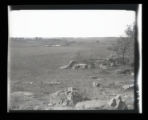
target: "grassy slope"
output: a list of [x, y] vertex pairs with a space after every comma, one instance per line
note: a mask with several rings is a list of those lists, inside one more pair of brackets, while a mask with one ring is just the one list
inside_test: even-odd
[[[106, 94], [112, 94], [120, 92], [120, 87], [111, 87], [112, 82], [118, 83], [121, 84], [120, 81], [128, 80], [130, 78], [127, 76], [119, 76], [112, 74], [99, 73], [99, 70], [81, 70], [77, 71], [69, 70], [60, 70], [59, 67], [63, 65], [68, 63], [72, 58], [73, 60], [78, 52], [82, 55], [81, 56], [87, 59], [88, 58], [100, 58], [107, 57], [110, 53], [111, 52], [107, 50], [107, 46], [105, 43], [87, 42], [83, 43], [83, 42], [76, 43], [71, 45], [72, 46], [53, 47], [49, 47], [41, 46], [37, 44], [31, 47], [29, 43], [23, 44], [23, 42], [19, 43], [15, 41], [11, 41], [11, 92], [18, 91], [29, 91], [34, 93], [40, 96], [41, 95], [47, 95], [61, 89], [67, 87], [71, 87], [69, 86], [80, 88], [83, 93], [90, 97], [97, 97], [101, 99], [107, 99], [110, 97]], [[105, 88], [102, 93], [100, 89], [94, 89], [92, 86], [92, 81], [95, 81], [87, 77], [90, 75], [98, 75], [96, 76], [103, 78], [107, 78], [105, 79], [107, 80], [102, 83], [103, 84], [110, 87]], [[62, 83], [59, 85], [54, 85], [52, 86], [45, 83], [50, 82], [51, 81], [58, 81]], [[28, 83], [33, 81], [33, 84]]]

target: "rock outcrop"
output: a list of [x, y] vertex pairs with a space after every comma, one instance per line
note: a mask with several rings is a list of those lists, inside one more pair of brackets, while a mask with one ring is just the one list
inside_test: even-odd
[[91, 69], [95, 68], [95, 63], [86, 61], [78, 61], [70, 60], [72, 61], [68, 61], [70, 62], [66, 65], [60, 67], [60, 69], [71, 69], [75, 70], [80, 69]]
[[90, 101], [85, 101], [77, 103], [75, 107], [77, 110], [101, 110], [105, 109], [107, 104], [106, 103], [108, 102], [101, 100], [88, 100]]
[[117, 96], [111, 99], [108, 104], [114, 109], [117, 110], [127, 110], [128, 108], [126, 104], [122, 99], [120, 95], [117, 95]]
[[80, 110], [126, 110], [128, 109], [126, 103], [123, 101], [122, 100], [121, 96], [116, 96], [116, 97], [111, 99], [109, 102], [104, 100], [94, 100], [84, 101], [80, 102], [75, 105], [75, 109]]
[[78, 102], [86, 100], [87, 98], [82, 96], [79, 92], [79, 90], [75, 88], [71, 87], [68, 88], [63, 90], [60, 90], [56, 92], [51, 94], [50, 97], [50, 104], [54, 106], [73, 106]]
[[70, 62], [66, 65], [60, 67], [60, 69], [69, 69], [73, 67], [77, 62], [73, 60], [70, 60], [72, 61], [68, 61]]

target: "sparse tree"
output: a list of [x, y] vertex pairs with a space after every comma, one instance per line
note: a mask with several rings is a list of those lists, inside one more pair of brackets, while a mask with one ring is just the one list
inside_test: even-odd
[[135, 31], [135, 26], [131, 27], [133, 26], [127, 26], [127, 30], [126, 28], [125, 33], [127, 36], [128, 37], [120, 37], [120, 38], [115, 44], [114, 43], [110, 49], [114, 51], [118, 58], [122, 58], [121, 59], [122, 62], [120, 62], [124, 65], [128, 63], [133, 64], [134, 62], [134, 47]]

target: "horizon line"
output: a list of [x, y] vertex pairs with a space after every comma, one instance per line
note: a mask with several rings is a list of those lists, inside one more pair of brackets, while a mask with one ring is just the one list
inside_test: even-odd
[[125, 36], [117, 36], [119, 37], [115, 36], [110, 36], [104, 37], [106, 36], [102, 37], [8, 37], [11, 38], [112, 38], [110, 37], [114, 38], [127, 37]]

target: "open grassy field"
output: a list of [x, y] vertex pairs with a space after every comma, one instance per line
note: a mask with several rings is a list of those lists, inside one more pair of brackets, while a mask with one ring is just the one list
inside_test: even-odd
[[[30, 40], [10, 40], [10, 48], [9, 46], [10, 54], [10, 84], [11, 94], [18, 91], [27, 91], [32, 93], [36, 95], [36, 99], [40, 99], [43, 97], [47, 96], [52, 93], [67, 87], [75, 87], [79, 89], [82, 93], [90, 98], [109, 99], [117, 94], [128, 94], [129, 96], [128, 100], [133, 100], [133, 91], [126, 93], [120, 87], [125, 84], [130, 84], [132, 77], [128, 75], [118, 75], [113, 71], [117, 68], [112, 68], [102, 72], [101, 70], [97, 69], [75, 70], [59, 69], [59, 67], [66, 64], [71, 60], [77, 60], [77, 53], [84, 59], [88, 59], [93, 58], [95, 59], [108, 57], [112, 52], [107, 49], [110, 44], [109, 38], [106, 38], [105, 42], [100, 40], [100, 42], [96, 42], [96, 40], [78, 40], [69, 44], [58, 47], [54, 46], [46, 46], [48, 42], [39, 40], [35, 42]], [[103, 84], [104, 88], [94, 88], [91, 83], [96, 80], [90, 78], [89, 76], [96, 76], [104, 79], [101, 84]], [[47, 83], [54, 82], [57, 81], [61, 83], [56, 85], [51, 85]], [[13, 104], [17, 104], [15, 100]], [[51, 41], [49, 44], [52, 45]], [[47, 101], [49, 100], [44, 100]]]

